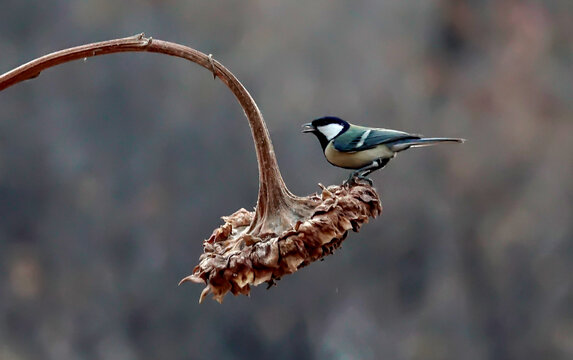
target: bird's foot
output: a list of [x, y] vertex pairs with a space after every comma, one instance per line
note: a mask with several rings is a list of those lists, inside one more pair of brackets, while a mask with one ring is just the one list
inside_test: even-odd
[[352, 172], [349, 176], [343, 183], [342, 185], [345, 186], [350, 186], [354, 184], [355, 184], [355, 178], [357, 174], [356, 172]]
[[[359, 175], [355, 177], [355, 179], [362, 180], [366, 182], [371, 186], [373, 185], [373, 181], [367, 177], [362, 175]], [[356, 180], [355, 181], [356, 183]]]
[[371, 187], [373, 184], [372, 180], [366, 177], [366, 176], [359, 173], [355, 173], [353, 172], [346, 181], [343, 182], [343, 185], [346, 186], [359, 185], [358, 179], [359, 180], [364, 181], [368, 183]]

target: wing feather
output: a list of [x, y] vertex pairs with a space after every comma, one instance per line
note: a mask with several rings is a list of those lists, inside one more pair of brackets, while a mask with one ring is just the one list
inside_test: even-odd
[[379, 145], [399, 140], [408, 139], [418, 139], [421, 137], [400, 131], [385, 129], [361, 128], [360, 133], [364, 134], [364, 132], [370, 130], [370, 131], [366, 137], [362, 136], [355, 136], [356, 132], [346, 132], [333, 139], [333, 145], [336, 150], [343, 152], [352, 152], [365, 150], [373, 148]]

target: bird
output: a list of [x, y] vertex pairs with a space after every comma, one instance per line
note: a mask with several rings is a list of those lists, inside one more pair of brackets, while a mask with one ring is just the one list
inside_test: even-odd
[[358, 126], [334, 116], [325, 116], [303, 125], [302, 133], [312, 133], [318, 138], [328, 163], [338, 167], [354, 170], [344, 183], [353, 183], [357, 179], [362, 179], [372, 185], [372, 181], [367, 176], [374, 171], [382, 168], [400, 152], [411, 148], [432, 145], [445, 142], [463, 143], [466, 139], [444, 137], [428, 138], [418, 135], [396, 130]]

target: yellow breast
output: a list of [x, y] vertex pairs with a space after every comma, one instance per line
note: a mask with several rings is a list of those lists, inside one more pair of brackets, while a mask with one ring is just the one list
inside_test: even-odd
[[335, 149], [331, 142], [325, 149], [324, 153], [328, 161], [332, 164], [339, 167], [351, 169], [358, 169], [370, 164], [375, 160], [381, 158], [393, 158], [396, 154], [383, 144], [377, 146], [371, 149], [355, 152], [341, 152]]

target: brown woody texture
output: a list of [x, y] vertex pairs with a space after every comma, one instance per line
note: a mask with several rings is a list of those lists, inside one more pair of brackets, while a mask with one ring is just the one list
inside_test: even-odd
[[241, 209], [229, 216], [223, 218], [225, 224], [215, 230], [211, 236], [204, 242], [204, 253], [192, 274], [180, 282], [189, 281], [206, 284], [198, 302], [202, 302], [207, 295], [211, 293], [216, 301], [221, 302], [226, 293], [249, 295], [251, 285], [255, 286], [266, 282], [271, 286], [284, 275], [290, 274], [311, 263], [333, 253], [340, 246], [350, 230], [356, 231], [372, 217], [378, 216], [383, 211], [378, 196], [372, 186], [350, 185], [322, 187], [322, 192], [299, 200], [302, 205], [313, 207], [312, 211], [308, 219], [301, 219], [290, 225], [281, 224], [272, 232], [256, 235], [249, 232], [248, 228], [254, 218], [254, 212]]

